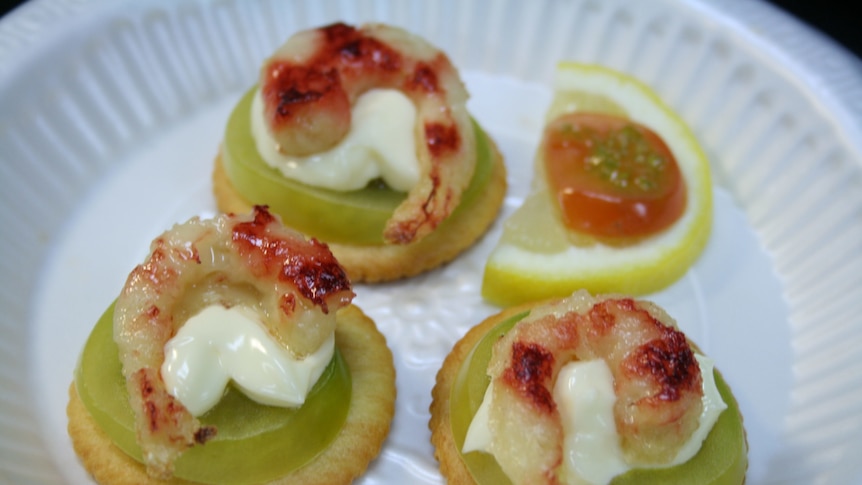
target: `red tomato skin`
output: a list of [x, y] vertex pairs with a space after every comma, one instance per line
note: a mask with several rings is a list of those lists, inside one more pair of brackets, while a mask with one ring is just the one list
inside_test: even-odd
[[686, 205], [686, 191], [685, 182], [673, 153], [659, 135], [644, 126], [624, 118], [600, 113], [574, 113], [561, 116], [546, 126], [542, 144], [542, 151], [548, 184], [559, 206], [564, 224], [571, 230], [600, 239], [638, 239], [653, 235], [666, 229], [681, 217]]

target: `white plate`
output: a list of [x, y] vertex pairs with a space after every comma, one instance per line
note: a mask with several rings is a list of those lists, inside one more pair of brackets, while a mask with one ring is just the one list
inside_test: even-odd
[[[158, 232], [193, 215], [215, 213], [209, 183], [211, 164], [231, 105], [254, 80], [259, 62], [295, 30], [340, 20], [356, 23], [375, 19], [400, 25], [431, 40], [452, 56], [472, 93], [471, 110], [501, 146], [510, 170], [510, 189], [503, 216], [510, 214], [527, 192], [532, 158], [557, 59], [598, 62], [631, 73], [652, 85], [691, 124], [712, 160], [717, 194], [714, 234], [704, 255], [680, 282], [651, 298], [663, 305], [718, 363], [741, 403], [751, 448], [748, 483], [859, 483], [862, 469], [862, 318], [862, 70], [856, 60], [780, 12], [755, 2], [585, 0], [529, 2], [276, 1], [92, 2], [78, 0], [29, 3], [0, 22], [0, 307], [0, 481], [14, 483], [88, 483], [67, 439], [64, 406], [77, 355], [89, 330]], [[479, 298], [482, 266], [499, 232], [499, 223], [481, 243], [447, 267], [402, 283], [358, 288], [357, 303], [376, 319], [393, 348], [398, 374], [398, 406], [391, 437], [362, 482], [440, 483], [426, 424], [435, 372], [451, 345], [472, 325], [497, 310]]]

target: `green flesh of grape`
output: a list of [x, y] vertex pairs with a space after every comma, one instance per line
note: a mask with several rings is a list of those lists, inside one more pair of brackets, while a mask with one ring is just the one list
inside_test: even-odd
[[[715, 377], [717, 388], [728, 407], [720, 416], [698, 453], [687, 462], [671, 467], [655, 469], [633, 469], [612, 479], [611, 485], [689, 484], [738, 485], [747, 468], [747, 447], [744, 428], [737, 404], [727, 384], [716, 370]], [[525, 312], [503, 321], [484, 336], [467, 357], [461, 368], [451, 391], [450, 402], [451, 426], [456, 446], [461, 450], [470, 424], [483, 399], [491, 379], [485, 374], [494, 343], [529, 313]], [[479, 451], [474, 451], [460, 455], [477, 483], [481, 485], [511, 483], [492, 454]]]
[[[217, 405], [199, 418], [202, 424], [216, 426], [218, 435], [204, 444], [191, 447], [176, 461], [175, 476], [200, 483], [228, 483], [243, 484], [269, 481], [287, 474], [310, 461], [328, 446], [339, 432], [347, 416], [352, 389], [349, 370], [337, 348], [334, 357], [308, 396], [304, 405], [298, 408], [285, 408], [257, 404], [232, 386], [228, 386], [225, 394]], [[133, 411], [130, 407], [117, 347], [113, 339], [113, 304], [100, 319], [86, 342], [75, 375], [76, 389], [82, 401], [96, 422], [121, 450], [141, 462], [141, 451], [136, 440]]]
[[[383, 184], [373, 182], [363, 189], [343, 192], [310, 186], [284, 177], [279, 171], [267, 165], [258, 152], [251, 131], [251, 104], [257, 89], [252, 87], [237, 103], [227, 123], [221, 157], [226, 173], [236, 191], [252, 204], [264, 204], [280, 216], [285, 224], [325, 242], [358, 245], [382, 245], [385, 223], [406, 197], [406, 193], [394, 191]], [[462, 195], [461, 207], [475, 200], [490, 179], [492, 164], [488, 142], [480, 127], [474, 121], [473, 125], [477, 140], [477, 164], [471, 183]]]

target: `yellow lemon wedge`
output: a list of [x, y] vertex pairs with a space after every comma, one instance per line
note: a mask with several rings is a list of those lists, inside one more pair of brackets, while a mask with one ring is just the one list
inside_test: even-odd
[[548, 298], [566, 296], [579, 289], [585, 289], [595, 294], [612, 292], [639, 295], [651, 293], [662, 289], [679, 279], [697, 259], [706, 245], [712, 226], [712, 186], [709, 162], [691, 129], [651, 88], [639, 80], [602, 66], [562, 62], [557, 67], [553, 99], [546, 115], [545, 125], [573, 113], [593, 113], [623, 117], [651, 130], [660, 137], [673, 154], [685, 187], [685, 206], [678, 218], [669, 226], [649, 235], [619, 242], [594, 238], [572, 230], [564, 224], [560, 206], [546, 178], [542, 149], [537, 150], [532, 188], [521, 206], [504, 223], [501, 238], [490, 254], [483, 274], [482, 295], [491, 303], [506, 306]]

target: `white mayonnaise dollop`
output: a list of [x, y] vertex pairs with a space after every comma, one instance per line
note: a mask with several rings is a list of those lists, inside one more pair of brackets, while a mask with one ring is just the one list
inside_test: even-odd
[[409, 191], [419, 180], [419, 163], [416, 152], [415, 133], [416, 109], [412, 102], [400, 91], [391, 89], [373, 89], [361, 95], [352, 108], [350, 130], [338, 144], [325, 152], [303, 157], [286, 155], [278, 150], [278, 144], [272, 137], [265, 123], [263, 101], [260, 92], [256, 93], [252, 103], [251, 126], [257, 149], [264, 161], [286, 177], [308, 185], [340, 191], [356, 190], [365, 187], [370, 181], [380, 178], [391, 188], [398, 191]]
[[253, 309], [239, 306], [228, 309], [220, 305], [212, 305], [187, 320], [165, 347], [165, 359], [160, 371], [169, 393], [179, 400], [194, 416], [200, 416], [215, 405], [221, 398], [230, 380], [248, 397], [263, 404], [286, 407], [297, 407], [303, 404], [307, 395], [328, 365], [334, 353], [334, 334], [315, 352], [299, 360], [271, 336]]
[[[604, 360], [576, 361], [565, 365], [558, 375], [553, 392], [553, 396], [560, 412], [564, 430], [563, 461], [560, 478], [567, 484], [579, 484], [602, 485], [609, 483], [614, 477], [633, 468], [668, 467], [686, 462], [697, 453], [722, 411], [727, 408], [718, 391], [713, 375], [714, 363], [710, 358], [695, 353], [703, 378], [703, 409], [697, 429], [680, 450], [672, 462], [656, 466], [639, 464], [635, 465], [627, 463], [622, 453], [613, 415], [613, 407], [616, 397], [613, 388], [613, 376]], [[489, 386], [468, 430], [462, 452], [481, 451], [491, 453], [492, 438], [488, 425], [488, 409], [493, 398], [492, 386]]]

